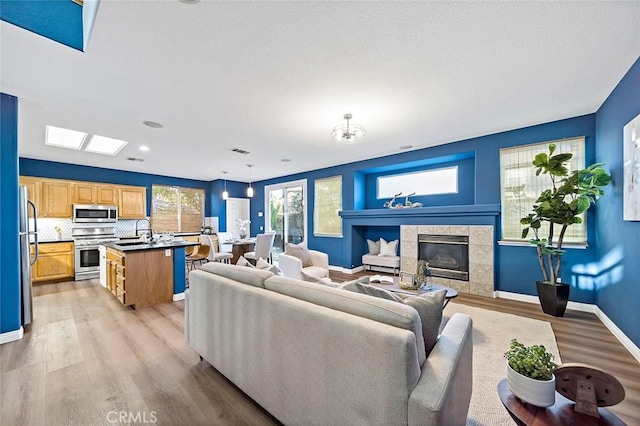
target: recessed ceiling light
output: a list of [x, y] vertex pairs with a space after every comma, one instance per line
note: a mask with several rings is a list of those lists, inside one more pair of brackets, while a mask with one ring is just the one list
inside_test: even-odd
[[186, 4], [193, 4], [198, 3], [201, 1], [199, 0], [177, 0], [180, 2]]
[[77, 150], [80, 150], [86, 139], [87, 133], [49, 125], [46, 125], [46, 129], [45, 144], [48, 145], [60, 147]]
[[145, 146], [139, 146], [138, 148], [140, 151], [147, 152], [150, 150], [149, 147]]
[[286, 158], [284, 158], [280, 160], [282, 161], [280, 162], [291, 162], [291, 159]]
[[406, 150], [414, 147], [412, 146], [414, 145], [404, 145], [400, 146], [401, 151], [402, 150]]
[[99, 154], [115, 156], [128, 142], [97, 135], [93, 135], [90, 140], [85, 149], [86, 152], [98, 153]]
[[160, 123], [152, 121], [143, 121], [142, 123], [146, 126], [153, 128], [163, 128], [164, 126]]

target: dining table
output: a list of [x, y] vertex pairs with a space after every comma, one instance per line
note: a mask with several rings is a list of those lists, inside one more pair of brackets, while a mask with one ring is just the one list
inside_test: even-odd
[[240, 257], [244, 255], [245, 253], [253, 251], [255, 247], [255, 238], [248, 238], [250, 239], [233, 240], [222, 242], [222, 244], [228, 244], [232, 245], [232, 256], [231, 263], [235, 265]]

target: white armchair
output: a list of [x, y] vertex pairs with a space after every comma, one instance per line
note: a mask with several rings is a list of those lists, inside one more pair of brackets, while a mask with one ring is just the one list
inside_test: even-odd
[[299, 258], [282, 253], [278, 256], [278, 265], [284, 276], [296, 279], [303, 280], [302, 274], [303, 270], [305, 274], [319, 278], [329, 277], [329, 264], [328, 255], [325, 253], [313, 250], [309, 250], [309, 255], [312, 266], [303, 267], [302, 262]]

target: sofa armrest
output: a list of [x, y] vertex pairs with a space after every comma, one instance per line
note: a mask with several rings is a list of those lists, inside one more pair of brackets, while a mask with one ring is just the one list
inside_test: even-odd
[[297, 258], [293, 256], [282, 253], [278, 255], [278, 265], [283, 274], [283, 276], [295, 279], [302, 280], [302, 274], [301, 276], [302, 266], [302, 262]]
[[472, 390], [472, 352], [473, 348], [472, 333], [472, 320], [470, 316], [464, 314], [456, 313], [451, 317], [423, 366], [420, 380], [409, 396], [408, 419], [409, 425], [447, 425], [451, 424], [462, 425], [466, 423]]
[[309, 250], [310, 259], [313, 266], [321, 267], [328, 271], [329, 269], [329, 263], [328, 254], [326, 253], [314, 250]]

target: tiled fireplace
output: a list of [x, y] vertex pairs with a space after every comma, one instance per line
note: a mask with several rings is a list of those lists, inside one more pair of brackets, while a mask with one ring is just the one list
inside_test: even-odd
[[[401, 270], [415, 273], [418, 259], [420, 255], [425, 256], [427, 251], [425, 247], [425, 242], [452, 244], [448, 247], [443, 246], [439, 253], [429, 250], [430, 255], [438, 256], [441, 261], [438, 270], [438, 275], [451, 276], [457, 276], [458, 279], [439, 276], [433, 276], [433, 282], [454, 288], [461, 293], [465, 293], [493, 297], [494, 285], [494, 227], [489, 225], [401, 225]], [[468, 268], [468, 274], [464, 273]], [[446, 271], [450, 268], [452, 272]]]

